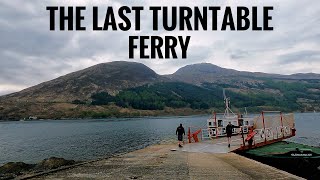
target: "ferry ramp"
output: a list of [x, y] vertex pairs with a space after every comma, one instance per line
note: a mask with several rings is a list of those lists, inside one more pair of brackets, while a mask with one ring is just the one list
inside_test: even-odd
[[236, 136], [232, 136], [230, 146], [229, 148], [228, 145], [227, 137], [221, 137], [214, 139], [207, 140], [203, 140], [197, 143], [190, 143], [185, 145], [182, 149], [183, 151], [192, 152], [196, 152], [215, 153], [226, 153], [234, 151], [240, 148], [243, 143], [243, 140], [240, 134]]
[[55, 172], [38, 174], [37, 176], [29, 176], [24, 178], [33, 179], [92, 179], [151, 179], [190, 179], [194, 180], [227, 179], [243, 179], [247, 180], [254, 179], [304, 179], [294, 175], [261, 163], [230, 152], [239, 140], [234, 136], [231, 148], [229, 149], [223, 139], [217, 140], [216, 144], [204, 141], [199, 143], [186, 144], [183, 148], [179, 148], [176, 144], [165, 144], [150, 146], [146, 148], [114, 157], [93, 162], [89, 162], [75, 167], [65, 168]]

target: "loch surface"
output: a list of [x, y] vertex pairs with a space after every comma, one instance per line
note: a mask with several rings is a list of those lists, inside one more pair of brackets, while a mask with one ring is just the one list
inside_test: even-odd
[[[187, 131], [187, 126], [195, 126], [205, 128], [206, 124], [206, 119], [210, 116], [207, 115], [203, 116], [174, 117], [138, 118], [134, 118], [87, 120], [83, 119], [79, 120], [55, 120], [33, 121], [0, 122], [0, 165], [13, 161], [22, 161], [28, 163], [35, 163], [52, 156], [78, 160], [90, 160], [108, 156], [123, 152], [127, 152], [143, 148], [149, 145], [158, 143], [163, 141], [175, 139], [175, 130], [179, 123], [183, 124]], [[289, 140], [290, 141], [315, 146], [320, 146], [320, 133], [319, 129], [320, 125], [320, 113], [296, 113], [295, 118], [297, 131], [297, 135]]]

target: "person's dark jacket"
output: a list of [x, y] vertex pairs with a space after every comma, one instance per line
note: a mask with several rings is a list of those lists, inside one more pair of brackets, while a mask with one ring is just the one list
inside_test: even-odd
[[231, 124], [228, 124], [226, 127], [226, 133], [228, 134], [232, 134], [232, 129], [235, 128], [239, 128], [239, 126], [235, 126]]
[[182, 126], [178, 126], [180, 127], [177, 127], [176, 134], [181, 135], [185, 135], [185, 131], [183, 127]]

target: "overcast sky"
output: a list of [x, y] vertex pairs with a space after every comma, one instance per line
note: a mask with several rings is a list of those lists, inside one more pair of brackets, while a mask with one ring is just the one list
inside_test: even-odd
[[[246, 71], [254, 71], [283, 74], [304, 73], [311, 72], [320, 74], [320, 1], [314, 0], [209, 0], [156, 0], [127, 0], [116, 1], [108, 0], [34, 0], [30, 1], [16, 0], [1, 0], [0, 6], [0, 95], [18, 91], [30, 86], [100, 63], [119, 60], [142, 62], [160, 74], [167, 74], [175, 72], [180, 67], [190, 64], [205, 62], [213, 63], [222, 67]], [[153, 32], [151, 14], [147, 7], [155, 5], [166, 6], [221, 6], [221, 10], [226, 6], [248, 6], [275, 6], [271, 14], [273, 18], [271, 24], [275, 29], [271, 32], [259, 32], [201, 31], [179, 31], [167, 32], [163, 31]], [[156, 35], [191, 36], [187, 59], [154, 59], [150, 60], [128, 59], [128, 37], [132, 35]], [[96, 31], [91, 31], [92, 17], [90, 9], [94, 6], [99, 6], [100, 17], [99, 22], [103, 22], [107, 5], [116, 8], [124, 5], [129, 6], [145, 6], [141, 19], [141, 31], [137, 32], [132, 29], [128, 32]], [[85, 5], [87, 9], [84, 24], [88, 27], [86, 32], [69, 32], [49, 31], [49, 14], [45, 6], [68, 6]], [[223, 10], [219, 14], [219, 23], [221, 23]], [[259, 19], [261, 19], [261, 8], [259, 8]]]

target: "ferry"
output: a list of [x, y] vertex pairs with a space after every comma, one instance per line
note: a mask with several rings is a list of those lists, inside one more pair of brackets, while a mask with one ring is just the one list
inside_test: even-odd
[[225, 106], [225, 110], [223, 114], [218, 114], [214, 112], [212, 116], [208, 120], [207, 118], [206, 128], [199, 128], [195, 129], [189, 126], [188, 133], [188, 139], [189, 143], [195, 142], [199, 142], [198, 134], [202, 140], [211, 139], [225, 139], [222, 137], [226, 136], [226, 127], [229, 122], [233, 125], [240, 128], [233, 128], [232, 132], [234, 136], [238, 135], [241, 140], [241, 144], [239, 141], [238, 147], [233, 149], [242, 151], [248, 149], [259, 147], [277, 142], [295, 136], [295, 129], [294, 114], [292, 113], [285, 114], [280, 111], [262, 111], [261, 114], [250, 115], [246, 112], [243, 114], [236, 114], [231, 110], [230, 105], [230, 98], [226, 96], [224, 89], [223, 94]]
[[246, 134], [249, 132], [249, 127], [253, 127], [254, 119], [247, 116], [247, 112], [244, 114], [237, 115], [231, 110], [230, 105], [230, 98], [225, 96], [225, 90], [223, 90], [224, 101], [225, 105], [225, 111], [223, 115], [224, 116], [218, 116], [217, 112], [212, 114], [214, 115], [207, 120], [207, 125], [208, 137], [212, 138], [226, 136], [226, 127], [230, 121], [232, 123], [231, 124], [235, 126], [239, 126], [241, 128], [235, 128], [232, 130], [234, 135], [235, 134], [239, 134], [240, 132]]

